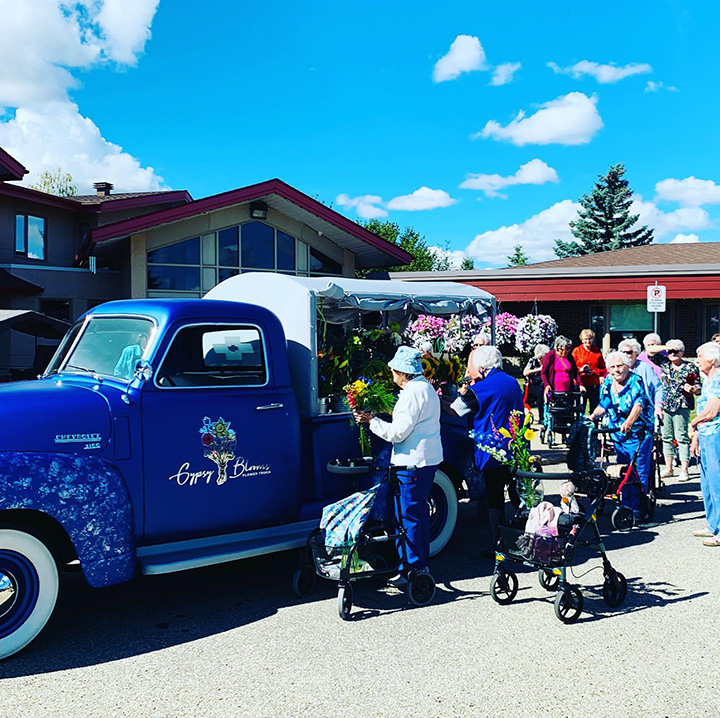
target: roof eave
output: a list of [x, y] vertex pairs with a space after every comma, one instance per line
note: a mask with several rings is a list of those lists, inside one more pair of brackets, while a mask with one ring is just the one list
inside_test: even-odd
[[669, 265], [579, 267], [529, 269], [460, 270], [441, 272], [406, 272], [389, 274], [392, 279], [404, 279], [408, 281], [464, 281], [479, 282], [485, 280], [509, 280], [526, 279], [524, 280], [562, 278], [621, 277], [665, 275], [711, 275], [720, 274], [720, 264], [673, 264]]
[[269, 195], [276, 194], [360, 240], [376, 248], [392, 258], [392, 263], [377, 266], [393, 266], [397, 264], [409, 264], [413, 259], [409, 253], [367, 230], [356, 223], [280, 180], [276, 178], [264, 182], [199, 199], [180, 206], [161, 210], [137, 217], [109, 224], [93, 229], [91, 233], [93, 244], [126, 236], [179, 221], [200, 214], [251, 201]]
[[0, 148], [0, 166], [6, 170], [5, 172], [0, 171], [0, 180], [21, 180], [29, 172], [26, 168], [6, 151]]

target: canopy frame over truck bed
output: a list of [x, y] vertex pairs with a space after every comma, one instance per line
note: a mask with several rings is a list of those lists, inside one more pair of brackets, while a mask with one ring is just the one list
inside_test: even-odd
[[405, 322], [414, 314], [428, 314], [442, 316], [470, 314], [491, 319], [491, 342], [495, 344], [496, 299], [491, 294], [471, 286], [449, 282], [410, 282], [383, 280], [368, 280], [337, 277], [304, 277], [265, 272], [252, 272], [238, 275], [223, 281], [207, 293], [204, 298], [254, 303], [266, 307], [280, 318], [287, 340], [292, 380], [302, 416], [315, 416], [318, 412], [318, 373], [317, 369], [318, 333], [317, 321], [319, 309], [325, 321], [335, 324], [349, 324], [357, 321], [360, 314], [380, 312], [385, 322]]

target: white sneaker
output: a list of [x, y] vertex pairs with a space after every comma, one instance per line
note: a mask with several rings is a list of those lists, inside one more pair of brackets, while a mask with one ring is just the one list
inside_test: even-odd
[[664, 479], [673, 477], [673, 471], [672, 469], [668, 470], [667, 468], [661, 472], [660, 477]]
[[679, 474], [678, 481], [681, 482], [685, 482], [690, 481], [690, 477], [688, 473], [686, 472], [682, 472]]

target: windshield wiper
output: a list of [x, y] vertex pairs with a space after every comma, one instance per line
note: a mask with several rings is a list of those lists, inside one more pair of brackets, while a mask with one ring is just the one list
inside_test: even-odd
[[94, 375], [96, 374], [96, 370], [88, 368], [83, 366], [70, 364], [66, 364], [65, 367], [67, 368], [71, 368], [80, 370]]

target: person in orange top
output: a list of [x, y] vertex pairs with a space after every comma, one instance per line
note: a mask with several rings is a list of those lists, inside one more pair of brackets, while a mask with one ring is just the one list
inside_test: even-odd
[[467, 371], [466, 369], [465, 380], [471, 385], [478, 381], [480, 375], [475, 365], [475, 362], [472, 356], [476, 355], [476, 350], [480, 347], [488, 345], [489, 343], [487, 335], [481, 334], [477, 334], [473, 339], [473, 349], [468, 358]]
[[571, 352], [578, 368], [580, 381], [585, 388], [590, 413], [592, 413], [599, 403], [599, 389], [603, 379], [607, 374], [604, 358], [599, 348], [594, 344], [595, 334], [591, 329], [584, 329], [580, 334], [581, 344]]

